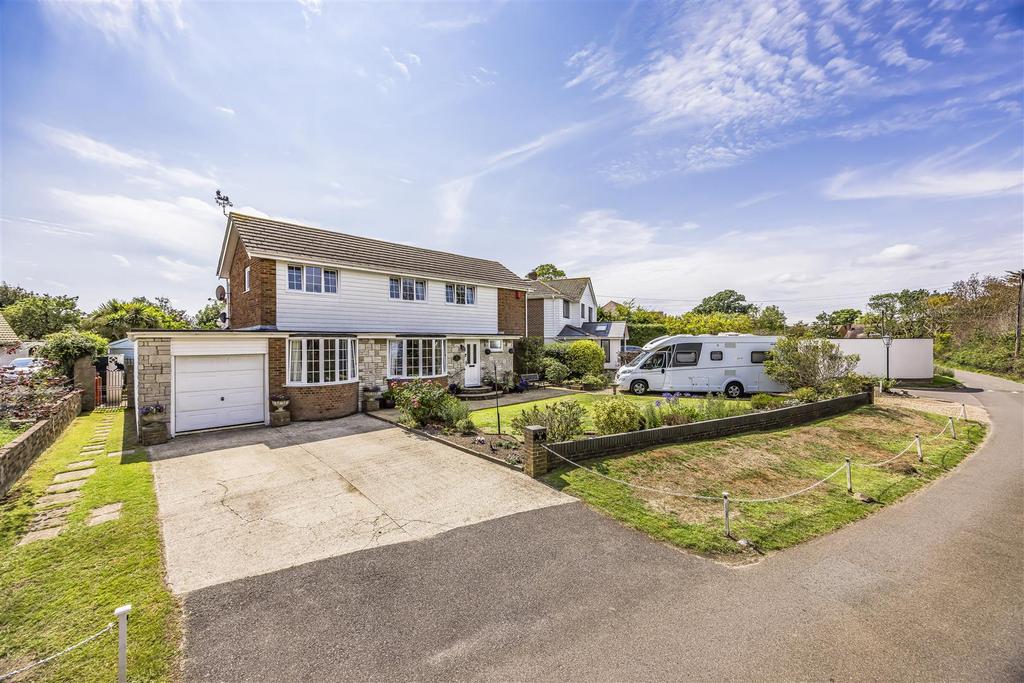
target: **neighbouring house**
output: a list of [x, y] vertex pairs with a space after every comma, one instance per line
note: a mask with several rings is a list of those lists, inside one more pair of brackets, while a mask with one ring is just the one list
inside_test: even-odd
[[628, 330], [625, 322], [596, 321], [596, 299], [590, 277], [538, 280], [535, 273], [529, 273], [528, 278], [531, 289], [527, 296], [528, 320], [527, 328], [529, 336], [544, 338], [544, 342], [569, 341], [588, 339], [598, 342], [605, 354], [605, 369], [616, 369], [619, 365], [619, 353], [628, 340]]
[[613, 300], [611, 300], [606, 303], [600, 307], [600, 311], [601, 311], [606, 315], [614, 315], [622, 304]]
[[38, 350], [46, 343], [40, 340], [34, 340], [24, 341], [19, 338], [4, 317], [0, 313], [0, 367], [8, 365], [14, 360], [18, 358], [34, 357]]
[[108, 349], [108, 355], [113, 356], [118, 356], [125, 360], [133, 360], [135, 352], [135, 342], [130, 339], [126, 338], [110, 342]]
[[388, 384], [423, 378], [470, 387], [512, 371], [512, 343], [526, 334], [527, 283], [498, 262], [235, 213], [228, 216], [217, 272], [226, 282], [226, 329], [210, 331], [133, 330], [129, 337], [136, 343], [136, 406], [164, 404], [169, 434], [252, 423], [269, 423], [269, 395], [286, 395], [292, 420], [334, 419], [357, 411], [367, 390], [387, 388]]

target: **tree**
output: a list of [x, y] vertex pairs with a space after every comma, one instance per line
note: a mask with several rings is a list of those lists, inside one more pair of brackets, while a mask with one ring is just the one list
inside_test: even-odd
[[897, 293], [887, 293], [872, 296], [868, 302], [868, 308], [878, 317], [880, 334], [908, 338], [920, 338], [926, 333], [927, 303], [930, 293], [925, 289], [913, 290], [905, 289]]
[[20, 300], [32, 296], [36, 294], [19, 286], [9, 284], [4, 281], [0, 285], [0, 309], [4, 309]]
[[[164, 315], [163, 327], [170, 329], [184, 329], [191, 326], [192, 321], [184, 309], [179, 309], [173, 308], [168, 297], [156, 297], [152, 305], [156, 306]], [[139, 301], [145, 303], [151, 303], [144, 297], [138, 297], [132, 301]]]
[[844, 355], [837, 345], [825, 339], [799, 339], [787, 336], [778, 340], [764, 364], [765, 371], [769, 376], [793, 389], [811, 387], [819, 391], [826, 390], [852, 375], [859, 361], [859, 355]]
[[51, 333], [79, 325], [83, 313], [77, 308], [77, 297], [40, 295], [31, 294], [2, 309], [3, 314], [17, 335], [23, 340], [40, 339]]
[[746, 301], [745, 296], [731, 289], [726, 289], [715, 294], [704, 298], [700, 304], [694, 308], [691, 312], [700, 314], [723, 313], [751, 314], [756, 311], [756, 306]]
[[690, 312], [680, 316], [667, 318], [666, 324], [669, 334], [713, 335], [723, 332], [733, 332], [748, 333], [753, 330], [753, 321], [749, 315], [732, 313], [721, 313], [721, 312], [702, 314], [694, 312]]
[[99, 334], [111, 340], [123, 339], [130, 329], [157, 329], [162, 328], [166, 317], [164, 312], [151, 303], [135, 300], [127, 302], [111, 299], [101, 305], [89, 315], [88, 322], [89, 327]]
[[97, 356], [105, 353], [108, 347], [108, 343], [106, 339], [92, 332], [73, 330], [52, 333], [45, 337], [45, 343], [39, 351], [40, 356], [60, 363], [65, 372], [70, 376], [74, 364], [77, 359], [88, 356]]
[[812, 325], [812, 331], [815, 336], [826, 338], [833, 338], [837, 336], [839, 328], [843, 326], [849, 326], [859, 319], [862, 315], [860, 310], [849, 308], [834, 311], [830, 313], [824, 311], [817, 315]]
[[758, 334], [774, 335], [775, 334], [784, 334], [786, 327], [786, 320], [785, 313], [777, 306], [773, 305], [769, 305], [754, 315], [752, 319], [753, 327], [753, 331]]
[[602, 374], [604, 366], [604, 353], [599, 344], [590, 340], [579, 340], [570, 343], [566, 351], [566, 364], [570, 371], [570, 377], [579, 378], [589, 374]]
[[222, 302], [212, 301], [197, 312], [194, 318], [194, 326], [198, 329], [207, 329], [212, 330], [219, 329], [218, 321], [223, 308]]
[[532, 272], [536, 274], [538, 279], [543, 281], [566, 277], [566, 273], [562, 270], [553, 264], [545, 263], [534, 268]]

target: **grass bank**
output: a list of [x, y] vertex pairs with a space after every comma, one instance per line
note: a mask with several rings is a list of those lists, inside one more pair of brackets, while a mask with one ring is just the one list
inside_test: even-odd
[[0, 446], [4, 446], [18, 436], [23, 431], [28, 427], [15, 428], [8, 422], [4, 421], [0, 421]]
[[[700, 501], [641, 490], [605, 479], [586, 470], [569, 467], [547, 474], [548, 483], [579, 498], [600, 511], [659, 540], [712, 556], [733, 556], [745, 551], [734, 541], [723, 535], [721, 492], [728, 491], [733, 499], [774, 497], [797, 491], [832, 473], [850, 455], [856, 465], [881, 462], [901, 451], [916, 434], [931, 435], [941, 430], [947, 418], [902, 408], [867, 406], [843, 415], [792, 428], [654, 448], [623, 456], [587, 461], [586, 467], [616, 479], [651, 488], [720, 497], [713, 501]], [[837, 529], [895, 501], [952, 468], [977, 447], [986, 433], [983, 424], [960, 425], [959, 441], [944, 436], [924, 446], [925, 463], [918, 463], [913, 449], [892, 464], [877, 468], [853, 467], [854, 490], [878, 502], [863, 504], [847, 493], [844, 474], [805, 494], [779, 503], [733, 504], [731, 512], [732, 535], [737, 539], [747, 539], [764, 552], [786, 548]]]
[[[155, 494], [150, 470], [142, 450], [121, 457], [93, 456], [97, 471], [86, 480], [68, 518], [68, 525], [57, 537], [17, 546], [34, 515], [32, 506], [57, 474], [70, 463], [88, 458], [79, 453], [96, 431], [104, 413], [98, 412], [78, 417], [51, 448], [39, 458], [0, 504], [0, 675], [61, 650], [114, 621], [113, 610], [121, 604], [132, 603], [129, 624], [128, 676], [131, 681], [157, 681], [173, 679], [180, 635], [179, 608], [164, 584]], [[116, 681], [116, 630], [27, 674], [25, 680], [56, 681]], [[135, 440], [131, 425], [125, 433], [124, 412], [117, 412], [106, 444], [108, 451], [130, 449]], [[90, 510], [113, 502], [123, 502], [121, 518], [91, 527], [85, 524]]]
[[[580, 393], [523, 403], [510, 405], [499, 408], [503, 433], [509, 431], [513, 417], [534, 407], [542, 408], [548, 405], [569, 400], [577, 401], [587, 408], [587, 414], [584, 419], [584, 429], [591, 432], [594, 428], [590, 407], [594, 402], [607, 397], [611, 394], [592, 394]], [[473, 411], [470, 416], [477, 428], [486, 433], [497, 433], [497, 416], [495, 408], [491, 406]], [[657, 394], [641, 396], [625, 393], [618, 394], [635, 403], [642, 409], [645, 404], [664, 399]], [[728, 401], [737, 414], [748, 412], [752, 409], [748, 400]], [[681, 398], [680, 401], [685, 404], [699, 405], [701, 397], [696, 398]]]

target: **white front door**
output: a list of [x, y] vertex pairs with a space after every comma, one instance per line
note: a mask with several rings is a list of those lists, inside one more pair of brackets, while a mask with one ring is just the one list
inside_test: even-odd
[[480, 386], [481, 380], [481, 374], [479, 358], [479, 341], [466, 342], [465, 365], [465, 374], [464, 383], [466, 387], [475, 387]]
[[267, 398], [264, 386], [264, 355], [176, 356], [174, 378], [174, 431], [179, 432], [264, 422]]

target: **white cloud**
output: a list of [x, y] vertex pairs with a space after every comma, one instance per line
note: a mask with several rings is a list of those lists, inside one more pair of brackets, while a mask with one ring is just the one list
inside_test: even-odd
[[165, 279], [174, 282], [183, 282], [206, 276], [208, 277], [212, 275], [210, 267], [198, 266], [180, 259], [173, 259], [163, 255], [158, 255], [156, 260], [159, 265], [158, 270], [159, 274]]
[[215, 106], [215, 110], [221, 113], [225, 114], [229, 116], [234, 116], [236, 112], [233, 108], [228, 107], [224, 106]]
[[777, 197], [781, 196], [786, 193], [779, 191], [766, 191], [754, 195], [735, 204], [735, 208], [747, 208], [770, 200]]
[[953, 35], [953, 29], [952, 22], [949, 17], [946, 17], [926, 35], [923, 41], [923, 45], [930, 48], [937, 46], [942, 54], [950, 55], [954, 55], [958, 54], [964, 50], [966, 46], [965, 41], [960, 37]]
[[209, 190], [215, 187], [216, 181], [212, 178], [184, 168], [165, 165], [157, 161], [118, 149], [113, 146], [82, 134], [40, 124], [37, 129], [42, 137], [49, 143], [66, 150], [83, 160], [128, 171], [134, 174], [134, 178], [152, 184], [163, 183], [181, 187]]
[[118, 254], [110, 254], [111, 258], [115, 260], [118, 264], [126, 268], [131, 266], [131, 262], [127, 258], [122, 255]]
[[884, 248], [878, 252], [865, 257], [858, 258], [856, 263], [867, 264], [875, 264], [880, 265], [897, 264], [923, 256], [923, 250], [917, 245], [906, 243], [899, 243]]
[[419, 56], [411, 53], [406, 53], [404, 56], [405, 61], [398, 59], [388, 47], [382, 45], [382, 49], [389, 59], [392, 67], [403, 76], [406, 81], [411, 80], [411, 74], [410, 65], [420, 66], [421, 62]]
[[466, 17], [434, 20], [427, 22], [422, 25], [426, 29], [444, 32], [462, 30], [474, 26], [482, 24], [486, 22], [486, 18], [478, 15], [467, 15]]
[[650, 247], [657, 233], [655, 228], [643, 222], [620, 217], [617, 212], [605, 209], [587, 211], [579, 216], [574, 227], [566, 231], [561, 231], [554, 244], [554, 251], [557, 261], [567, 267], [589, 264], [599, 261], [611, 260], [632, 254], [642, 253]]
[[575, 75], [564, 84], [564, 88], [571, 88], [588, 82], [593, 88], [598, 89], [603, 87], [613, 80], [617, 75], [616, 55], [608, 47], [597, 47], [593, 43], [575, 53], [564, 64], [575, 72]]
[[182, 6], [181, 0], [163, 0], [158, 2], [149, 0], [94, 0], [75, 2], [66, 2], [55, 0], [48, 0], [42, 4], [49, 18], [55, 21], [76, 25], [83, 25], [101, 32], [108, 42], [135, 43], [146, 39], [150, 30], [166, 35], [184, 30], [187, 26], [181, 14]]
[[307, 30], [309, 29], [314, 17], [322, 15], [322, 0], [296, 0], [300, 6]]
[[880, 59], [885, 63], [891, 66], [901, 66], [911, 71], [917, 71], [931, 65], [930, 61], [918, 58], [911, 57], [907, 52], [903, 44], [897, 41], [885, 47], [880, 55]]

